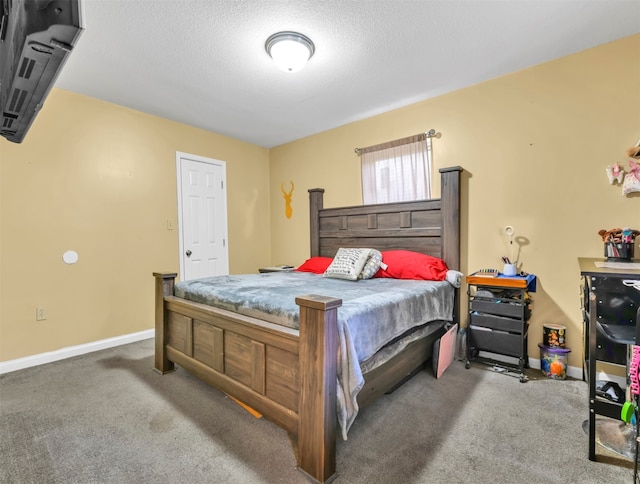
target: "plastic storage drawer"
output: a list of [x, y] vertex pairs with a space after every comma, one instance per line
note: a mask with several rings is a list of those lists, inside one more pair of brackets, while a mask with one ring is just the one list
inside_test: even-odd
[[514, 334], [495, 330], [491, 330], [477, 329], [471, 326], [469, 335], [470, 339], [470, 346], [478, 350], [515, 357], [521, 357], [522, 349], [522, 336], [518, 334]]
[[482, 313], [470, 313], [470, 321], [472, 325], [480, 326], [518, 334], [522, 334], [524, 329], [522, 320]]
[[471, 301], [471, 311], [476, 311], [482, 313], [486, 313], [510, 317], [517, 318], [523, 318], [524, 314], [524, 305], [520, 302], [512, 303], [495, 300], [480, 298], [476, 298]]

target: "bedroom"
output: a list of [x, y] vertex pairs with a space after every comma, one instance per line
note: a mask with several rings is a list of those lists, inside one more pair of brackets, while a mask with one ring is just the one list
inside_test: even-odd
[[[468, 192], [463, 191], [462, 271], [468, 273], [485, 266], [497, 266], [505, 248], [501, 228], [510, 223], [533, 242], [523, 249], [523, 270], [539, 275], [542, 291], [537, 292], [531, 348], [541, 340], [543, 321], [570, 326], [568, 347], [579, 348], [581, 339], [577, 257], [600, 257], [599, 229], [632, 224], [638, 220], [638, 197], [624, 197], [606, 180], [605, 167], [616, 161], [625, 162], [624, 151], [638, 139], [638, 56], [640, 36], [633, 36], [276, 147], [268, 149], [54, 88], [24, 143], [17, 145], [2, 139], [2, 304], [0, 360], [4, 362], [150, 329], [152, 321], [152, 287], [148, 279], [152, 271], [178, 269], [177, 231], [167, 230], [167, 220], [176, 221], [175, 152], [180, 151], [227, 161], [231, 273], [253, 272], [267, 264], [299, 264], [308, 258], [306, 188], [320, 186], [326, 189], [326, 206], [361, 204], [359, 162], [352, 149], [435, 128], [443, 135], [434, 141], [434, 169], [457, 164], [464, 168]], [[293, 218], [285, 218], [280, 183], [294, 179]], [[61, 255], [70, 248], [79, 252], [80, 263], [71, 267], [62, 263]], [[36, 307], [47, 308], [47, 321], [35, 321]], [[580, 355], [575, 351], [568, 365], [580, 368]], [[558, 243], [558, 237], [570, 238], [571, 244]], [[583, 208], [589, 206], [589, 220], [584, 219]]]
[[[532, 319], [530, 353], [534, 355], [545, 321], [569, 326], [570, 367], [580, 369], [581, 324], [577, 257], [601, 257], [600, 229], [638, 223], [640, 196], [623, 197], [606, 179], [604, 168], [615, 161], [625, 162], [624, 152], [639, 139], [640, 33], [272, 148], [263, 147], [56, 88], [52, 92], [25, 141], [19, 146], [0, 139], [1, 168], [1, 276], [0, 363], [4, 363], [132, 334], [148, 335], [153, 325], [153, 270], [178, 270], [178, 242], [176, 232], [167, 229], [167, 221], [176, 221], [175, 152], [180, 151], [226, 161], [227, 168], [231, 273], [253, 272], [268, 264], [298, 264], [308, 257], [306, 189], [318, 186], [326, 189], [325, 206], [360, 204], [359, 161], [352, 151], [355, 146], [365, 146], [434, 128], [443, 134], [434, 143], [434, 168], [456, 165], [464, 167], [462, 209], [462, 272], [469, 273], [481, 267], [497, 265], [505, 249], [501, 229], [509, 223], [532, 242], [522, 250], [523, 270], [537, 274], [540, 283]], [[280, 183], [295, 180], [292, 219], [285, 218]], [[69, 248], [79, 253], [79, 264], [65, 266], [60, 257]], [[37, 307], [46, 308], [46, 321], [35, 321]]]

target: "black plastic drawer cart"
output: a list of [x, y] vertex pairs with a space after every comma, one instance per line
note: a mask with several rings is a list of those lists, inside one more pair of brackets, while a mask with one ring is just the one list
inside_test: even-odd
[[476, 358], [486, 363], [498, 363], [490, 357], [479, 357], [480, 351], [496, 355], [502, 355], [517, 359], [517, 365], [500, 360], [499, 364], [517, 369], [521, 383], [527, 381], [524, 370], [529, 367], [528, 352], [528, 322], [531, 312], [531, 301], [528, 293], [535, 291], [536, 275], [507, 277], [499, 276], [490, 278], [471, 275], [467, 277], [467, 287], [468, 303], [466, 368], [470, 368], [471, 361]]

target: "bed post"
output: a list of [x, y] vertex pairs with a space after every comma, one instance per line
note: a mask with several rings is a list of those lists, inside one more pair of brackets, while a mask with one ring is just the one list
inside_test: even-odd
[[309, 195], [310, 219], [310, 257], [319, 256], [320, 248], [319, 239], [319, 211], [323, 209], [323, 197], [324, 189], [319, 188], [308, 189]]
[[342, 300], [316, 295], [307, 295], [296, 298], [296, 303], [300, 306], [299, 333], [299, 371], [301, 376], [299, 410], [298, 448], [299, 470], [318, 482], [325, 483], [334, 476], [336, 468], [336, 429], [337, 425], [336, 404], [337, 378], [337, 349], [338, 345], [337, 322], [337, 310], [342, 304]]
[[439, 169], [441, 176], [442, 223], [442, 239], [444, 243], [441, 248], [443, 261], [445, 261], [449, 269], [460, 271], [460, 222], [459, 218], [460, 196], [460, 175], [462, 168], [458, 166]]
[[154, 370], [161, 374], [163, 374], [174, 371], [174, 363], [167, 358], [165, 347], [166, 339], [166, 315], [164, 305], [164, 297], [173, 295], [176, 273], [164, 272], [158, 273], [154, 271], [155, 283], [155, 366]]
[[[460, 218], [459, 214], [460, 202], [460, 176], [463, 169], [459, 166], [440, 168], [441, 178], [442, 233], [442, 239], [443, 243], [441, 247], [442, 258], [450, 269], [459, 271], [461, 262], [460, 259]], [[454, 306], [454, 321], [459, 321], [460, 312], [459, 307], [459, 303], [460, 299], [459, 290], [456, 290]]]

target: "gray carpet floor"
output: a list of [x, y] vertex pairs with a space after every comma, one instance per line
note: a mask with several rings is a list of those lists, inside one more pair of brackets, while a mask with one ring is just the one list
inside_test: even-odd
[[[309, 483], [296, 469], [295, 455], [288, 434], [265, 419], [256, 419], [229, 398], [182, 370], [161, 377], [153, 371], [153, 340], [147, 340], [0, 376], [0, 483]], [[429, 370], [422, 371], [396, 391], [361, 411], [349, 434], [349, 441], [338, 440], [337, 483], [633, 483], [633, 464], [628, 460], [598, 451], [598, 463], [587, 459], [587, 437], [581, 427], [587, 415], [587, 390], [585, 382], [550, 380], [530, 369], [531, 381], [524, 383], [477, 363], [468, 370], [457, 360], [438, 381]]]

